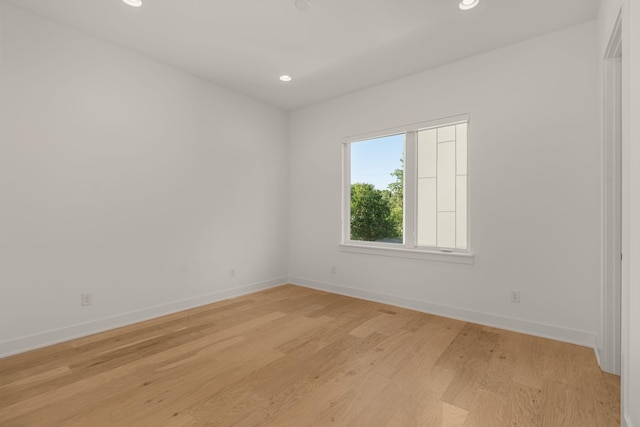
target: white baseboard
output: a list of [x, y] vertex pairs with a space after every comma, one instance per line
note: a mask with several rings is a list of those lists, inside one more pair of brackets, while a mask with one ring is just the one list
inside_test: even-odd
[[54, 344], [147, 320], [227, 299], [278, 286], [288, 283], [287, 278], [283, 277], [219, 291], [208, 294], [146, 308], [132, 312], [124, 313], [88, 322], [77, 324], [62, 328], [53, 330], [8, 341], [0, 342], [0, 358], [5, 357]]
[[290, 283], [302, 286], [338, 294], [397, 306], [414, 310], [493, 327], [589, 347], [595, 349], [596, 334], [584, 331], [576, 330], [518, 319], [454, 307], [431, 303], [424, 301], [343, 286], [296, 277], [289, 277]]
[[604, 363], [604, 359], [602, 356], [602, 349], [600, 349], [597, 345], [595, 346], [594, 347], [594, 351], [597, 363], [601, 370], [605, 371], [606, 373], [605, 366], [602, 364]]

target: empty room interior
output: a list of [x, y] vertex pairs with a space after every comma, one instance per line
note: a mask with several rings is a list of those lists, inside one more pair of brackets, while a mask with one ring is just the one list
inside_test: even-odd
[[640, 114], [640, 3], [636, 0], [91, 0], [0, 0], [0, 426], [513, 426], [640, 427]]

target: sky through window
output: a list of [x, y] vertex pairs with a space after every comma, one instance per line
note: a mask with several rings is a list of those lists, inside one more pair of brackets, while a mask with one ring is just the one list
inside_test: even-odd
[[402, 162], [404, 147], [404, 134], [400, 134], [353, 143], [351, 145], [351, 183], [369, 183], [374, 185], [377, 189], [382, 190], [387, 189], [388, 185], [396, 179], [390, 174], [397, 169], [402, 168]]

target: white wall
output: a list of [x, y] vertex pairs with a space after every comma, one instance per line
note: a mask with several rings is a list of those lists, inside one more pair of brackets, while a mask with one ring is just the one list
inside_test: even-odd
[[[287, 281], [287, 115], [279, 110], [35, 16], [2, 2], [1, 86], [0, 211], [0, 356], [60, 340]], [[94, 305], [80, 308], [80, 293], [93, 293]], [[229, 268], [236, 268], [236, 276], [230, 279]]]
[[[401, 305], [593, 346], [599, 326], [600, 228], [600, 166], [597, 41], [597, 23], [592, 22], [484, 54], [292, 113], [290, 119], [291, 169], [290, 273], [295, 283]], [[471, 248], [476, 253], [474, 266], [340, 252], [341, 148], [342, 137], [469, 112]], [[509, 290], [521, 290], [521, 304], [509, 303]], [[336, 265], [336, 275], [331, 274], [331, 265]]]
[[637, 166], [640, 162], [640, 121], [636, 118], [640, 117], [640, 4], [633, 0], [602, 0], [599, 18], [599, 26], [600, 58], [604, 56], [605, 49], [610, 38], [616, 18], [621, 12], [622, 26], [623, 108], [622, 127], [623, 161], [627, 172], [623, 178], [623, 187], [625, 203], [623, 203], [623, 217], [628, 219], [622, 223], [628, 227], [623, 232], [623, 251], [624, 255], [622, 289], [622, 373], [621, 377], [623, 425], [627, 427], [640, 426], [640, 407], [637, 403], [640, 399], [640, 220], [640, 170]]

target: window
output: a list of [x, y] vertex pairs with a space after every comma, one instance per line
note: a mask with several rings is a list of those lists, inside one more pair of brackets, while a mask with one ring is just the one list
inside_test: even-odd
[[468, 225], [468, 174], [467, 143], [468, 115], [428, 122], [347, 138], [344, 143], [343, 248], [353, 251], [415, 257], [415, 254], [445, 254], [450, 259], [470, 256]]

